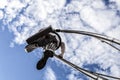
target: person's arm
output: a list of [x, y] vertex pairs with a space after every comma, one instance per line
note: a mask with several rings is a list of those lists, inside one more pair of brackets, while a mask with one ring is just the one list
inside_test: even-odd
[[60, 56], [62, 59], [65, 52], [65, 45], [63, 41], [61, 44], [61, 54], [59, 54], [59, 58]]

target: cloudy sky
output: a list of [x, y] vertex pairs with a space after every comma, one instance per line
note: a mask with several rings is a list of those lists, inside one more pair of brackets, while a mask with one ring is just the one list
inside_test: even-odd
[[[30, 36], [35, 33], [42, 28], [52, 25], [53, 28], [58, 29], [56, 28], [65, 29], [72, 29], [77, 30], [88, 31], [103, 34], [120, 40], [120, 0], [0, 0], [0, 55], [0, 80], [89, 80], [89, 78], [81, 74], [77, 71], [66, 65], [55, 58], [49, 59], [49, 60], [45, 68], [41, 70], [40, 71], [36, 70], [36, 65], [37, 61], [41, 58], [42, 54], [42, 49], [37, 49], [29, 54], [27, 54], [24, 50], [24, 48], [26, 44], [25, 40]], [[66, 51], [64, 57], [66, 59], [74, 63], [80, 67], [93, 71], [102, 73], [115, 76], [120, 77], [120, 52], [108, 45], [94, 38], [87, 36], [80, 35], [74, 34], [68, 34], [60, 33], [61, 38], [62, 36], [62, 41], [65, 42], [66, 47]]]

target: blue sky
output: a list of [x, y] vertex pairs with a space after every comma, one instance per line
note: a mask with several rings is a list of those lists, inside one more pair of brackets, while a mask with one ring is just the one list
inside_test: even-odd
[[[64, 77], [64, 80], [67, 80], [66, 75], [66, 74], [70, 73], [70, 68], [68, 68], [62, 65], [62, 67], [61, 66], [60, 68], [61, 64], [55, 64], [57, 63], [53, 61], [52, 62], [50, 58], [48, 62], [46, 63], [48, 63], [44, 69], [39, 71], [36, 68], [36, 64], [39, 59], [40, 59], [41, 55], [38, 57], [36, 57], [35, 52], [27, 53], [24, 51], [25, 44], [23, 45], [15, 45], [15, 47], [10, 48], [10, 43], [14, 36], [12, 36], [14, 35], [7, 30], [9, 29], [5, 29], [5, 30], [0, 32], [0, 34], [3, 34], [0, 37], [1, 37], [0, 48], [1, 46], [0, 51], [0, 64], [1, 62], [0, 71], [0, 80], [33, 80], [33, 79], [37, 80], [41, 79], [39, 80], [46, 80], [46, 77], [44, 77], [46, 73], [45, 72], [46, 69], [49, 70], [49, 67], [53, 69], [56, 72], [55, 75], [58, 76], [57, 80], [62, 80]], [[41, 50], [40, 53], [41, 54], [42, 54]], [[64, 69], [63, 68], [66, 68], [66, 70]]]
[[[67, 66], [55, 58], [49, 59], [49, 60], [45, 68], [39, 71], [36, 68], [36, 64], [38, 60], [42, 57], [42, 49], [37, 49], [29, 54], [27, 54], [24, 50], [24, 48], [26, 44], [25, 40], [32, 35], [38, 31], [42, 28], [52, 25], [53, 28], [81, 30], [84, 31], [88, 31], [103, 34], [120, 40], [120, 4], [119, 0], [5, 0], [1, 0], [0, 7], [0, 45], [0, 80], [88, 80], [90, 79], [86, 77], [70, 67]], [[65, 43], [66, 45], [66, 49], [65, 53], [64, 58], [70, 61], [79, 66], [89, 70], [106, 74], [115, 76], [120, 77], [120, 63], [118, 62], [120, 59], [120, 52], [114, 49], [106, 44], [102, 43], [98, 40], [97, 39], [86, 36], [71, 34], [66, 34], [60, 33], [60, 35]], [[61, 51], [59, 50], [56, 52], [58, 53]]]
[[[29, 76], [34, 74], [29, 72], [31, 72], [31, 69], [33, 72], [34, 68], [32, 69], [32, 65], [30, 68], [29, 66], [33, 64], [34, 65], [32, 62], [34, 62], [32, 59], [28, 58], [24, 51], [24, 46], [15, 45], [17, 46], [13, 48], [8, 47], [10, 46], [10, 39], [11, 41], [13, 37], [11, 33], [8, 32], [8, 30], [4, 30], [6, 31], [1, 31], [2, 36], [1, 34], [0, 38], [1, 36], [1, 43], [0, 48], [1, 46], [0, 53], [1, 53], [0, 56], [0, 64], [1, 62], [0, 71], [1, 72], [0, 75], [1, 75], [0, 79], [3, 80], [10, 80], [25, 79], [33, 79], [33, 78]], [[27, 74], [28, 73], [30, 74]], [[27, 77], [28, 76], [30, 77]]]

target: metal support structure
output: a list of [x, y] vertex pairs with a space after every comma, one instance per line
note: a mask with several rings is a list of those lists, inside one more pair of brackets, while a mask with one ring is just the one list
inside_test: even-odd
[[72, 63], [64, 59], [59, 57], [58, 55], [54, 54], [55, 57], [67, 64], [73, 68], [86, 75], [91, 78], [95, 80], [109, 80], [107, 79], [102, 77], [96, 74], [94, 74], [84, 69], [79, 67]]
[[[81, 68], [78, 66], [64, 59], [59, 57], [58, 55], [54, 54], [54, 56], [68, 65], [82, 73], [91, 78], [94, 80], [110, 80], [108, 78], [116, 79], [116, 80], [120, 80], [120, 78], [115, 77], [106, 75], [104, 74], [94, 72], [86, 70], [82, 68]], [[107, 77], [107, 78], [106, 78], [106, 77]]]
[[[110, 43], [113, 43], [119, 45], [120, 45], [120, 40], [106, 36], [107, 35], [103, 35], [91, 32], [84, 31], [72, 30], [66, 30], [56, 29], [55, 32], [71, 33], [80, 34], [89, 36], [94, 37], [109, 45], [116, 49], [116, 50], [120, 51], [120, 49], [115, 46]], [[67, 61], [67, 60], [60, 58], [55, 54], [53, 55], [58, 58], [69, 65], [81, 72], [86, 75], [96, 80], [109, 80], [103, 77], [106, 77], [114, 79], [120, 80], [120, 78], [115, 77], [107, 75], [102, 74], [89, 71], [81, 68], [77, 66], [72, 63]]]
[[[53, 30], [50, 25], [49, 27], [41, 30], [37, 33], [32, 36], [25, 41], [29, 44], [25, 47], [25, 49], [27, 52], [31, 52], [32, 51], [38, 47], [43, 47], [45, 50], [44, 54], [45, 54], [40, 61], [38, 61], [37, 65], [37, 69], [39, 70], [43, 68], [44, 68], [45, 65], [49, 57], [53, 57], [54, 56], [68, 65], [82, 73], [86, 75], [92, 79], [97, 80], [109, 80], [109, 78], [114, 79], [120, 80], [120, 78], [115, 77], [107, 75], [106, 75], [99, 73], [94, 72], [86, 70], [68, 61], [60, 57], [53, 52], [58, 49], [60, 47], [61, 43], [61, 38], [57, 32], [72, 33], [85, 35], [97, 38], [98, 39], [107, 44], [120, 51], [120, 49], [110, 43], [113, 43], [119, 45], [120, 45], [120, 40], [118, 40], [114, 38], [109, 37], [104, 35], [99, 34], [85, 31], [69, 30], [61, 30], [59, 29]], [[58, 39], [58, 43], [53, 43], [49, 42], [51, 43], [42, 44], [42, 42], [40, 45], [39, 41], [41, 40], [42, 37], [42, 39], [46, 37], [43, 36], [49, 35], [47, 34], [52, 33], [56, 35]], [[54, 45], [57, 44], [57, 46]]]
[[69, 33], [73, 33], [85, 35], [93, 37], [104, 40], [114, 43], [118, 44], [119, 46], [120, 44], [120, 40], [118, 40], [114, 38], [108, 37], [108, 36], [95, 33], [85, 31], [71, 30], [64, 30], [56, 29], [55, 32], [60, 32]]

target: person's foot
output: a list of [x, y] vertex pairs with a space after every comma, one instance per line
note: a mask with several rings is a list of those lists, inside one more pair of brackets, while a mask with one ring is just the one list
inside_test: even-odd
[[40, 70], [44, 68], [48, 59], [48, 57], [44, 56], [38, 61], [36, 66], [37, 70]]
[[45, 67], [46, 64], [49, 57], [53, 57], [54, 52], [50, 51], [51, 50], [46, 50], [43, 55], [43, 56], [38, 62], [36, 66], [37, 69], [39, 70]]
[[25, 51], [29, 53], [30, 52], [37, 48], [38, 47], [37, 44], [30, 44], [25, 47]]

